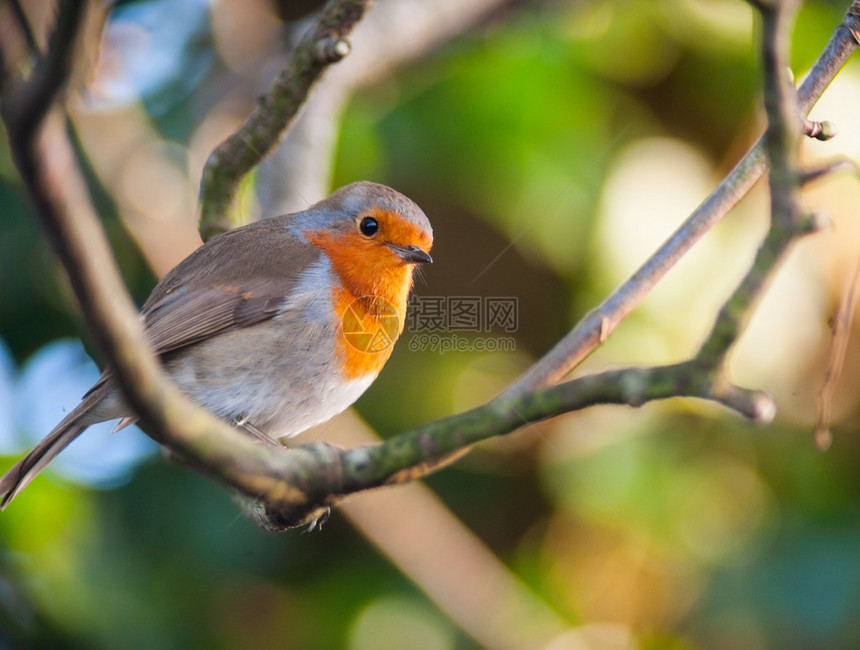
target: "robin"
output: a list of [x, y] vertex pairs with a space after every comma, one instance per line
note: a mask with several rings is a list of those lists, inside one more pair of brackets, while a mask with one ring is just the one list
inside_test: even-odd
[[[197, 404], [263, 442], [271, 444], [278, 438], [293, 436], [340, 413], [358, 399], [372, 383], [391, 354], [391, 346], [402, 331], [415, 264], [431, 263], [432, 229], [426, 216], [414, 202], [387, 186], [360, 181], [342, 188], [325, 200], [299, 213], [262, 220], [217, 236], [190, 254], [158, 283], [140, 310], [147, 339], [170, 377]], [[124, 403], [110, 368], [106, 370], [73, 410], [43, 440], [0, 479], [0, 507], [5, 507], [51, 460], [90, 425], [120, 417], [119, 430], [137, 419]]]

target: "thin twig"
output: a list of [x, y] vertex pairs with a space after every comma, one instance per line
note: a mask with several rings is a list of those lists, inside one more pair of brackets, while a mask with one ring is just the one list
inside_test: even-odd
[[833, 320], [831, 341], [823, 380], [817, 396], [818, 419], [813, 434], [814, 443], [822, 451], [827, 450], [832, 442], [832, 434], [830, 428], [833, 395], [843, 368], [858, 298], [858, 287], [860, 287], [860, 254], [850, 281], [845, 286]]
[[816, 181], [833, 174], [841, 172], [846, 172], [854, 175], [855, 177], [860, 178], [860, 165], [855, 161], [846, 157], [839, 157], [823, 163], [818, 163], [815, 167], [808, 169], [802, 171], [801, 182], [805, 185]]
[[771, 166], [769, 177], [772, 219], [771, 227], [749, 271], [736, 290], [719, 312], [713, 329], [696, 357], [715, 367], [724, 363], [726, 355], [741, 333], [753, 305], [761, 293], [776, 264], [795, 237], [812, 229], [804, 224], [805, 215], [800, 199], [801, 176], [798, 165], [800, 130], [798, 120], [799, 108], [796, 91], [785, 74], [791, 22], [793, 18], [793, 1], [766, 3], [758, 4], [763, 17], [764, 102], [768, 120], [768, 127], [764, 140]]
[[26, 41], [30, 56], [36, 57], [40, 55], [40, 49], [35, 37], [29, 20], [19, 0], [10, 0], [10, 5], [17, 21], [20, 29], [23, 34]]
[[57, 19], [57, 25], [50, 38], [46, 54], [38, 60], [27, 82], [21, 84], [5, 96], [2, 109], [4, 121], [14, 126], [17, 132], [9, 137], [30, 138], [51, 106], [54, 99], [65, 84], [72, 69], [73, 58], [70, 54], [77, 34], [84, 20], [87, 3], [71, 0], [64, 0], [60, 3]]

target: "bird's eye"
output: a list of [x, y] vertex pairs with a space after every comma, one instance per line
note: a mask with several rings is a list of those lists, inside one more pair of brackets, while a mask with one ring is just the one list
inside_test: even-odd
[[362, 234], [368, 237], [375, 235], [379, 229], [379, 223], [375, 218], [371, 217], [364, 217], [359, 224], [359, 228]]

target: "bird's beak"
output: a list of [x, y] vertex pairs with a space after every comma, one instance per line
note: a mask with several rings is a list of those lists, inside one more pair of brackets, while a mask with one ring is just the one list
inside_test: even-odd
[[416, 246], [400, 246], [389, 244], [388, 245], [394, 253], [404, 260], [411, 263], [432, 263], [432, 258], [427, 252]]

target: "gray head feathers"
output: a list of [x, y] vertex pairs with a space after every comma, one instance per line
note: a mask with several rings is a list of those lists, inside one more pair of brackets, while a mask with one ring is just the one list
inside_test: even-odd
[[359, 181], [343, 187], [334, 192], [331, 196], [300, 213], [293, 215], [289, 226], [295, 231], [314, 230], [326, 227], [338, 229], [338, 222], [343, 222], [344, 227], [352, 226], [356, 217], [368, 212], [373, 208], [396, 212], [432, 237], [432, 228], [428, 219], [422, 210], [409, 198], [387, 186], [367, 181]]

